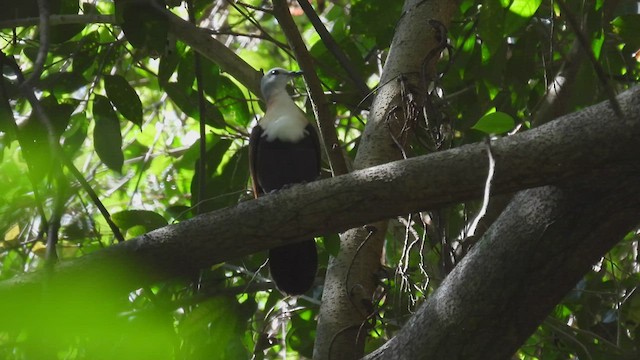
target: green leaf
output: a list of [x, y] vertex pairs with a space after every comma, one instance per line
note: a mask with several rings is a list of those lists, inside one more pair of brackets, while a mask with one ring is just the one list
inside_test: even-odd
[[[29, 165], [35, 180], [39, 181], [48, 173], [52, 165], [52, 154], [48, 130], [41, 119], [38, 118], [35, 112], [32, 112], [28, 120], [22, 125], [18, 134], [24, 157]], [[47, 114], [48, 120], [51, 124], [55, 133], [53, 135], [54, 141], [57, 141], [69, 122], [69, 118], [76, 106], [69, 104], [58, 104], [57, 100], [52, 95], [39, 100], [45, 114]]]
[[121, 229], [125, 231], [138, 226], [143, 227], [145, 232], [148, 232], [168, 225], [167, 219], [155, 212], [146, 210], [126, 210], [112, 214], [111, 217], [115, 224]]
[[23, 156], [30, 169], [31, 175], [36, 182], [41, 181], [51, 168], [52, 160], [52, 155], [48, 141], [48, 137], [47, 130], [44, 126], [33, 113], [26, 122], [22, 125], [18, 135]]
[[534, 15], [541, 4], [542, 0], [514, 0], [510, 2], [510, 6], [508, 7], [509, 11], [520, 16], [524, 18], [529, 18]]
[[120, 125], [116, 114], [107, 98], [100, 95], [95, 95], [93, 102], [93, 116], [95, 124], [93, 137], [94, 141], [95, 150], [99, 157], [107, 167], [120, 173], [124, 162], [124, 158], [122, 150], [122, 138], [120, 130]]
[[[52, 44], [62, 43], [72, 38], [83, 30], [86, 24], [63, 24], [61, 25], [54, 25], [50, 26], [49, 33], [50, 40]], [[79, 2], [72, 0], [63, 0], [57, 2], [61, 5], [56, 12], [52, 12], [52, 14], [78, 14], [79, 10]]]
[[81, 73], [75, 72], [59, 72], [50, 74], [41, 80], [39, 86], [41, 89], [49, 91], [57, 96], [64, 94], [69, 94], [87, 85], [87, 81]]
[[177, 71], [177, 81], [182, 87], [189, 88], [193, 88], [194, 84], [195, 76], [195, 62], [194, 58], [193, 51], [188, 51], [185, 55], [180, 61]]
[[640, 14], [627, 14], [615, 18], [611, 23], [613, 32], [620, 36], [624, 42], [631, 46], [632, 48], [637, 50], [640, 46]]
[[138, 95], [125, 78], [119, 75], [104, 75], [104, 83], [106, 92], [109, 99], [118, 111], [125, 117], [133, 123], [140, 127], [142, 124], [142, 105]]
[[184, 52], [184, 46], [181, 42], [177, 42], [174, 47], [170, 47], [168, 51], [161, 57], [159, 66], [158, 75], [158, 81], [161, 86], [165, 86], [169, 81], [179, 64], [181, 60], [181, 56]]
[[177, 330], [185, 339], [184, 344], [181, 344], [182, 351], [188, 351], [190, 355], [186, 358], [219, 360], [228, 359], [246, 359], [251, 357], [242, 341], [244, 334], [246, 323], [255, 309], [255, 302], [238, 304], [233, 297], [220, 297], [212, 298], [199, 304], [189, 312], [185, 314]]
[[60, 25], [55, 25], [50, 27], [50, 35], [51, 43], [54, 44], [62, 43], [66, 41], [71, 39], [78, 34], [85, 28], [85, 24], [64, 24]]
[[63, 147], [64, 150], [68, 157], [73, 157], [75, 154], [81, 147], [85, 140], [87, 136], [88, 121], [84, 112], [82, 112], [73, 115], [70, 120], [70, 126], [63, 135], [64, 138]]
[[497, 3], [493, 1], [488, 1], [480, 10], [478, 28], [478, 33], [482, 41], [482, 47], [487, 49], [486, 54], [483, 54], [483, 58], [484, 62], [494, 54], [504, 41], [504, 9]]
[[98, 31], [93, 31], [88, 34], [83, 36], [81, 40], [78, 43], [79, 48], [75, 50], [72, 58], [73, 64], [73, 71], [77, 73], [81, 73], [88, 69], [92, 66], [96, 66], [95, 60], [97, 56], [98, 45], [100, 38]]
[[398, 1], [374, 0], [361, 0], [352, 2], [351, 11], [351, 29], [354, 34], [363, 35], [376, 40], [378, 48], [383, 49], [388, 47], [391, 42], [396, 24], [401, 15], [402, 7], [402, 2]]
[[121, 26], [128, 41], [136, 48], [146, 50], [157, 55], [163, 54], [166, 46], [169, 25], [167, 19], [153, 7], [143, 2], [135, 1], [116, 1], [116, 18], [121, 22]]
[[517, 31], [529, 22], [531, 18], [537, 11], [542, 1], [543, 0], [512, 0], [508, 9], [509, 10], [505, 15], [505, 19], [504, 30], [505, 34], [510, 35]]
[[493, 112], [482, 117], [478, 121], [472, 128], [473, 129], [481, 131], [488, 134], [500, 134], [504, 133], [513, 129], [515, 124], [514, 119], [508, 114], [501, 112]]
[[191, 210], [191, 207], [190, 207], [183, 205], [176, 205], [172, 206], [168, 206], [166, 210], [169, 215], [174, 219], [178, 221], [180, 221], [188, 219], [193, 217], [194, 215]]
[[224, 115], [223, 119], [221, 113], [207, 114], [210, 119], [215, 120], [211, 124], [208, 122], [206, 123], [212, 126], [219, 127], [218, 123], [222, 120], [222, 123], [226, 122], [233, 123], [243, 127], [247, 126], [252, 118], [244, 95], [238, 86], [229, 78], [225, 76], [220, 76], [215, 87], [215, 108], [220, 110]]
[[331, 235], [327, 235], [322, 238], [322, 242], [326, 251], [331, 255], [334, 256], [334, 257], [338, 255], [340, 248], [340, 237], [336, 234], [329, 234]]
[[[197, 92], [190, 88], [186, 88], [175, 82], [170, 82], [165, 85], [164, 88], [167, 94], [176, 105], [188, 116], [196, 120], [200, 120], [200, 117]], [[225, 119], [218, 107], [206, 101], [205, 106], [205, 123], [213, 127], [223, 129], [226, 127]]]
[[[206, 187], [204, 196], [200, 196], [200, 169], [199, 165], [200, 159], [197, 159], [195, 163], [195, 171], [191, 182], [192, 206], [200, 205], [200, 213], [210, 211], [224, 207], [237, 200], [237, 196], [225, 196], [230, 188], [227, 177], [225, 173], [228, 163], [223, 164], [224, 157], [232, 143], [230, 140], [222, 139], [217, 142], [207, 152], [205, 157], [206, 163], [206, 173], [205, 175]], [[221, 169], [221, 175], [215, 175]]]

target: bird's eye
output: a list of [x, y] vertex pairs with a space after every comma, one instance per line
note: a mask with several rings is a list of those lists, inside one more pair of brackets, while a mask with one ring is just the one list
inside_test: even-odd
[[278, 75], [279, 73], [279, 71], [277, 70], [273, 70], [269, 73], [271, 73], [271, 75]]

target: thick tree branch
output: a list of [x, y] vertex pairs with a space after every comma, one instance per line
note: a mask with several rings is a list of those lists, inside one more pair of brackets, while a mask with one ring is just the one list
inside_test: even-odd
[[[593, 264], [640, 222], [640, 201], [637, 197], [640, 187], [640, 171], [637, 167], [630, 172], [604, 171], [575, 181], [524, 191], [518, 194], [496, 222], [454, 269], [397, 336], [366, 358], [368, 359], [463, 359], [467, 360], [508, 359], [536, 329]], [[614, 177], [617, 181], [606, 181]]]
[[[77, 289], [87, 289], [81, 285], [96, 286], [107, 272], [126, 271], [117, 282], [123, 292], [179, 274], [308, 237], [337, 232], [398, 215], [440, 207], [447, 204], [471, 200], [481, 196], [486, 174], [486, 156], [483, 142], [450, 150], [370, 168], [338, 177], [297, 186], [259, 199], [245, 202], [233, 207], [201, 215], [189, 220], [162, 228], [139, 237], [61, 264], [50, 281], [50, 289], [58, 281], [73, 279]], [[569, 115], [533, 130], [495, 141], [492, 146], [496, 162], [496, 172], [492, 191], [497, 194], [576, 179], [604, 168], [622, 167], [637, 170], [637, 155], [640, 150], [640, 86], [619, 95], [618, 99], [624, 113], [629, 115], [619, 121], [607, 121], [615, 117], [608, 101]], [[15, 296], [19, 299], [39, 291], [43, 278], [43, 273], [30, 273], [0, 283], [0, 297]], [[3, 307], [0, 314], [13, 310]]]

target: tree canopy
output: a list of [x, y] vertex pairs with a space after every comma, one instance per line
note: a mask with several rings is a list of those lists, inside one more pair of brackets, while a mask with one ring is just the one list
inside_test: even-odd
[[[640, 12], [637, 1], [443, 0], [264, 1], [142, 0], [24, 0], [5, 4], [0, 16], [0, 319], [0, 356], [7, 359], [59, 358], [64, 359], [266, 359], [285, 358], [345, 359], [634, 359], [640, 356], [639, 234], [640, 152]], [[254, 199], [250, 185], [248, 140], [250, 131], [265, 111], [258, 85], [263, 72], [274, 67], [303, 70], [305, 75], [288, 90], [320, 133], [323, 150], [322, 178]], [[268, 274], [266, 249], [316, 236], [320, 266], [313, 289], [301, 297], [288, 297], [276, 289]]]

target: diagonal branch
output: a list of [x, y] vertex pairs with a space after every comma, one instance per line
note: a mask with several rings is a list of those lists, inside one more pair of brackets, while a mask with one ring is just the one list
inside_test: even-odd
[[[101, 277], [115, 269], [131, 269], [117, 283], [125, 292], [147, 284], [252, 253], [313, 236], [336, 232], [399, 215], [440, 207], [447, 204], [475, 199], [481, 196], [486, 178], [485, 144], [477, 143], [450, 150], [374, 167], [337, 177], [298, 186], [255, 200], [249, 201], [156, 230], [139, 237], [64, 263], [56, 268], [57, 279], [81, 279], [76, 285], [100, 283]], [[535, 129], [492, 142], [492, 150], [496, 160], [496, 172], [492, 185], [494, 194], [501, 194], [523, 189], [579, 179], [601, 169], [620, 167], [639, 172], [636, 154], [640, 151], [640, 86], [619, 95], [618, 99], [625, 114], [631, 114], [622, 121], [607, 121], [615, 116], [606, 101]], [[30, 273], [0, 283], [0, 299], [9, 294], [20, 296], [40, 288], [42, 273]], [[0, 307], [0, 316], [10, 309]], [[616, 177], [603, 179], [617, 182]]]
[[336, 42], [333, 37], [326, 28], [317, 14], [314, 10], [310, 2], [305, 0], [298, 0], [298, 3], [313, 26], [327, 48], [334, 56], [345, 71], [359, 92], [361, 97], [364, 98], [368, 95], [370, 91], [365, 81], [349, 59]]
[[314, 70], [313, 60], [308, 52], [301, 36], [291, 16], [287, 2], [284, 0], [273, 0], [273, 12], [281, 26], [295, 54], [300, 67], [303, 71], [308, 88], [311, 101], [316, 117], [325, 149], [327, 153], [332, 173], [335, 176], [346, 174], [348, 171], [341, 147], [337, 135], [335, 128], [333, 115], [329, 109], [329, 103], [323, 91], [322, 86]]

